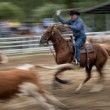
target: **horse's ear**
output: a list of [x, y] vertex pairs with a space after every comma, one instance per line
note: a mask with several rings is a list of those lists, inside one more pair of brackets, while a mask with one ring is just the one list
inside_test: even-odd
[[57, 24], [54, 24], [52, 28], [53, 29], [57, 29]]
[[55, 26], [54, 24], [51, 29], [53, 30]]
[[56, 25], [53, 25], [52, 28], [52, 36], [55, 32], [54, 30], [56, 26]]

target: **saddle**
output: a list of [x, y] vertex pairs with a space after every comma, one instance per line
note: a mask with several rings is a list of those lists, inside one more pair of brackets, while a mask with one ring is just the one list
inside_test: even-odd
[[[95, 52], [94, 51], [94, 49], [92, 43], [87, 41], [80, 49], [80, 54], [86, 54], [87, 56], [87, 65], [89, 69], [90, 58], [89, 57], [89, 53]], [[75, 50], [74, 46], [75, 48], [75, 45], [74, 41], [71, 37], [71, 39], [67, 41], [71, 52], [72, 54], [74, 49]], [[75, 51], [73, 59], [74, 61], [75, 57], [76, 51]]]
[[[92, 43], [91, 43], [87, 41], [88, 42], [84, 42], [86, 43], [80, 48], [80, 52], [81, 54], [84, 53], [89, 53], [94, 52], [94, 49]], [[75, 44], [71, 39], [69, 40], [68, 41], [69, 47], [71, 52], [73, 53], [73, 45], [75, 45]]]

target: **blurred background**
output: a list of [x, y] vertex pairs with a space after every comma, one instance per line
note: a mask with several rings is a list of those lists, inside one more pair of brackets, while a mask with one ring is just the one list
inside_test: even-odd
[[[15, 0], [0, 0], [0, 35], [1, 37], [6, 36], [14, 36], [17, 34], [30, 34], [28, 33], [35, 34], [41, 34], [44, 29], [51, 24], [58, 22], [55, 15], [56, 10], [61, 9], [61, 10], [75, 8], [81, 11], [81, 17], [83, 18], [86, 25], [87, 32], [96, 31], [108, 31], [110, 28], [110, 4], [109, 0], [83, 0], [85, 1], [79, 0], [19, 0], [21, 1]], [[62, 15], [64, 18], [68, 18], [68, 11], [64, 11], [63, 10]], [[54, 19], [52, 19], [52, 18], [54, 15]]]
[[[73, 34], [68, 30], [64, 29], [62, 25], [61, 26], [55, 14], [57, 10], [62, 10], [61, 14], [63, 18], [68, 19], [71, 17], [68, 15], [69, 9], [78, 9], [81, 13], [81, 18], [85, 21], [86, 33], [88, 39], [91, 38], [97, 43], [106, 44], [108, 43], [110, 50], [110, 0], [0, 0], [0, 53], [5, 53], [9, 59], [9, 63], [0, 65], [0, 70], [8, 70], [16, 67], [23, 64], [27, 63], [31, 64], [54, 65], [56, 64], [55, 60], [50, 50], [50, 48], [54, 51], [52, 44], [49, 41], [50, 47], [39, 45], [39, 43], [41, 36], [48, 26], [55, 24], [59, 24], [61, 31], [62, 36], [68, 39]], [[89, 92], [94, 85], [97, 79], [97, 72], [93, 68], [93, 77], [91, 81], [85, 85], [84, 89], [82, 89], [81, 94], [76, 94], [75, 91], [76, 88], [85, 77], [85, 73], [83, 69], [79, 70], [70, 71], [60, 77], [69, 80], [73, 83], [72, 84], [66, 85], [61, 85], [61, 89], [53, 89], [52, 84], [53, 77], [54, 73], [54, 70], [51, 71], [42, 69], [38, 70], [41, 81], [44, 85], [44, 87], [52, 93], [61, 100], [61, 101], [69, 106], [73, 106], [72, 110], [110, 110], [110, 60], [108, 60], [107, 65], [104, 70], [105, 73], [109, 73], [105, 75], [106, 80], [104, 83], [105, 85], [103, 92], [91, 93]], [[22, 97], [17, 99], [3, 103], [0, 100], [0, 110], [42, 110], [38, 104], [36, 106], [36, 102], [33, 98]], [[55, 109], [58, 110], [60, 109]]]
[[[67, 19], [71, 16], [68, 15], [69, 9], [76, 9], [80, 11], [81, 13], [81, 17], [84, 20], [87, 34], [88, 36], [99, 35], [103, 36], [107, 35], [107, 39], [108, 38], [110, 38], [108, 35], [110, 35], [110, 4], [109, 0], [83, 0], [85, 1], [79, 0], [18, 0], [0, 0], [0, 38], [1, 36], [0, 43], [0, 50], [2, 50], [6, 53], [14, 52], [18, 52], [18, 50], [13, 50], [14, 47], [14, 49], [34, 47], [39, 46], [39, 41], [40, 37], [48, 26], [51, 25], [55, 24], [59, 24], [58, 20], [55, 14], [57, 10], [62, 10], [61, 14], [63, 18]], [[71, 34], [71, 32], [61, 27], [61, 30], [65, 37], [66, 36], [70, 36], [67, 34]], [[96, 38], [96, 37], [97, 36], [93, 37]], [[6, 41], [8, 40], [9, 42]]]

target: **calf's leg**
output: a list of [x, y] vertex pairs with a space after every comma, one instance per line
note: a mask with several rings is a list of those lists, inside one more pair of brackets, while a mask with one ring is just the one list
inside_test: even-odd
[[70, 107], [68, 107], [64, 104], [62, 103], [55, 97], [47, 91], [45, 91], [45, 94], [47, 98], [49, 103], [59, 107], [59, 108], [66, 109], [66, 110]]
[[18, 87], [20, 87], [20, 91], [24, 93], [22, 94], [26, 94], [30, 96], [31, 96], [36, 99], [41, 106], [46, 110], [55, 110], [54, 106], [50, 104], [48, 104], [46, 99], [38, 92], [38, 88], [35, 84], [26, 82], [25, 82]]

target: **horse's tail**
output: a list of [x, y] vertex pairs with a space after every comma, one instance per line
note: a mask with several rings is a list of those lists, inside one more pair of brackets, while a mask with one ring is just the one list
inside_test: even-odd
[[55, 71], [55, 80], [59, 82], [59, 83], [66, 84], [68, 83], [68, 81], [60, 79], [58, 76], [61, 72], [68, 70], [74, 70], [78, 68], [79, 68], [79, 67], [69, 63], [65, 63], [67, 64], [62, 64], [55, 66], [51, 67], [49, 66], [42, 66], [37, 64], [37, 65], [34, 66], [36, 67], [43, 68], [47, 69], [56, 70], [58, 71]]
[[0, 54], [1, 56], [1, 62], [0, 63], [3, 64], [7, 63], [8, 61], [8, 57], [3, 53]]
[[[109, 56], [110, 56], [110, 45], [108, 44], [99, 44], [101, 47], [105, 48], [106, 51]], [[96, 42], [94, 41], [93, 38], [89, 38], [88, 41], [92, 43]]]
[[94, 42], [92, 38], [89, 38], [88, 41], [92, 43]]
[[110, 56], [110, 45], [108, 44], [100, 44], [104, 49], [105, 47], [105, 49], [109, 56]]
[[108, 49], [106, 49], [107, 52], [110, 57], [110, 50]]

